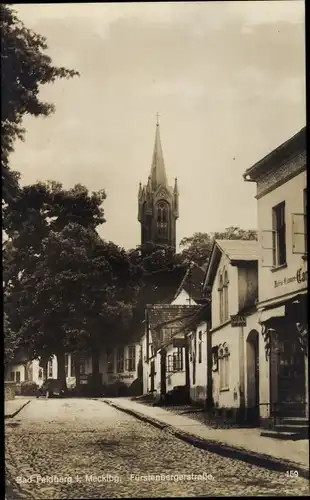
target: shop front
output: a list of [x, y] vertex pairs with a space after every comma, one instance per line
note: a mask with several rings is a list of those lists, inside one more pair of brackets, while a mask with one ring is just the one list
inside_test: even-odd
[[307, 310], [307, 293], [297, 295], [279, 306], [264, 312], [261, 323], [265, 344], [266, 356], [269, 360], [270, 402], [270, 416], [275, 418], [294, 417], [308, 417], [308, 333]]

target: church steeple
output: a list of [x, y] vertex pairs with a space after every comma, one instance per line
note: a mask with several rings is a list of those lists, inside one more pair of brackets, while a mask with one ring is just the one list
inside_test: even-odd
[[173, 189], [168, 183], [161, 144], [158, 117], [158, 113], [157, 116], [154, 150], [153, 153], [151, 171], [146, 184], [143, 188], [140, 182], [138, 198], [139, 209], [138, 212], [138, 219], [141, 224], [141, 244], [148, 242], [176, 247], [176, 221], [179, 215], [179, 194], [177, 182], [175, 178], [175, 184]]
[[154, 148], [152, 161], [151, 174], [152, 187], [155, 189], [160, 186], [168, 187], [167, 177], [165, 167], [162, 148], [161, 143], [159, 126], [158, 117], [157, 113], [157, 118], [155, 138]]

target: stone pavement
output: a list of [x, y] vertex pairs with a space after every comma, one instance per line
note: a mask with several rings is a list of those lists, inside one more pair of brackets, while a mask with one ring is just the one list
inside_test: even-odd
[[18, 397], [14, 398], [16, 399], [5, 401], [5, 413], [4, 411], [5, 418], [12, 418], [16, 415], [30, 402], [30, 398]]
[[246, 456], [254, 458], [260, 456], [265, 458], [274, 460], [285, 466], [289, 469], [295, 468], [303, 470], [307, 474], [309, 471], [309, 440], [289, 441], [263, 437], [260, 435], [261, 429], [257, 428], [243, 429], [215, 429], [209, 428], [193, 419], [183, 416], [174, 414], [160, 407], [154, 407], [135, 402], [128, 398], [123, 398], [109, 399], [105, 398], [101, 400], [111, 404], [119, 409], [128, 410], [133, 414], [135, 413], [148, 419], [162, 428], [168, 426], [180, 433], [178, 437], [187, 436], [192, 436], [204, 442], [212, 447], [213, 444], [224, 449], [229, 447], [230, 449], [235, 450]]
[[178, 439], [168, 430], [160, 430], [106, 404], [89, 398], [79, 398], [49, 399], [33, 399], [14, 419], [5, 419], [5, 476], [7, 500], [36, 500], [134, 498], [224, 497], [279, 496], [307, 496], [309, 492], [309, 480], [294, 474], [288, 477], [286, 473], [264, 468], [197, 448]]

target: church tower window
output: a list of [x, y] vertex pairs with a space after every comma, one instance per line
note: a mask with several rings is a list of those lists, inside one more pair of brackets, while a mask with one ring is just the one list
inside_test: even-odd
[[157, 225], [158, 235], [161, 237], [168, 237], [168, 231], [169, 211], [169, 204], [163, 201], [160, 201], [157, 205]]
[[138, 199], [138, 219], [141, 225], [141, 243], [142, 245], [148, 242], [152, 242], [155, 244], [168, 245], [176, 249], [176, 221], [179, 216], [179, 193], [176, 179], [174, 188], [168, 184], [160, 137], [158, 120], [157, 119], [154, 149], [153, 153], [151, 171], [146, 185], [139, 184]]

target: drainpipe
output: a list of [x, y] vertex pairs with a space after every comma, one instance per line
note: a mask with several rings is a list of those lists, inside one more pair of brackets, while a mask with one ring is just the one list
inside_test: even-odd
[[212, 335], [210, 331], [211, 327], [210, 323], [208, 321], [207, 324], [206, 333], [206, 337], [207, 343], [206, 341], [207, 359], [207, 390], [206, 407], [207, 411], [212, 409], [214, 405], [213, 396], [213, 391], [212, 368]]
[[245, 360], [244, 349], [244, 327], [240, 327], [239, 342], [240, 342], [239, 351], [239, 367], [240, 373], [239, 371], [240, 377], [240, 410], [239, 417], [241, 421], [244, 420], [245, 416], [245, 365], [244, 358]]
[[187, 395], [188, 402], [190, 402], [191, 398], [190, 397], [190, 371], [189, 352], [189, 340], [187, 335], [185, 334], [184, 333], [185, 345], [185, 383]]

